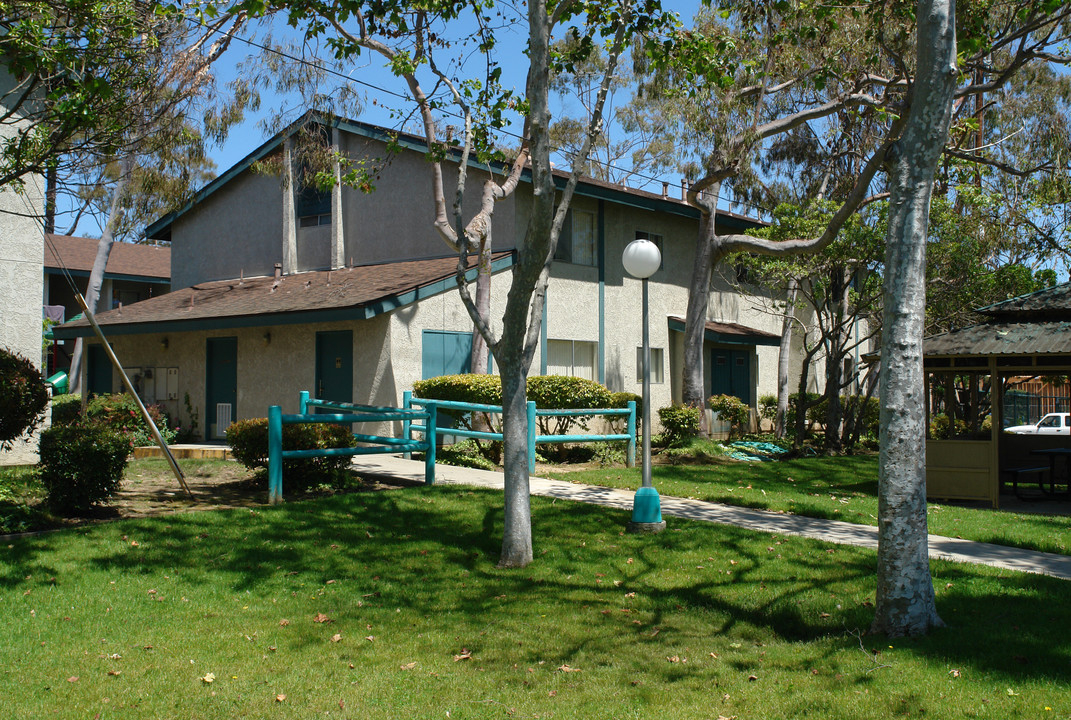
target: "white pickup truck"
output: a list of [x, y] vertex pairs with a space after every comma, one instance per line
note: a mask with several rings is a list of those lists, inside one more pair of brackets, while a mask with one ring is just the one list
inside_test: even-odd
[[1058, 435], [1071, 435], [1071, 413], [1049, 413], [1044, 416], [1035, 424], [1015, 426], [1005, 428], [1005, 432], [1015, 434]]

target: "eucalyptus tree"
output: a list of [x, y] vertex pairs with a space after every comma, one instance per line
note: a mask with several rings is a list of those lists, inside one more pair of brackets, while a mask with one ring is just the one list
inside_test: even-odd
[[[84, 199], [87, 205], [97, 204], [103, 218], [97, 250], [85, 293], [86, 306], [91, 312], [110, 308], [110, 301], [99, 297], [114, 240], [130, 231], [151, 212], [170, 209], [184, 201], [211, 166], [205, 155], [205, 130], [221, 135], [235, 118], [231, 110], [224, 113], [228, 120], [221, 118], [218, 107], [209, 109], [200, 125], [194, 120], [198, 108], [204, 109], [215, 88], [211, 67], [229, 47], [233, 35], [248, 21], [245, 12], [225, 13], [204, 24], [192, 24], [180, 7], [139, 6], [145, 30], [152, 33], [151, 47], [138, 59], [147, 81], [128, 90], [121, 100], [125, 123], [115, 147], [102, 147], [87, 156], [76, 148], [65, 153], [77, 166], [100, 174], [97, 188], [90, 187]], [[80, 391], [82, 344], [78, 339], [73, 353], [70, 372], [73, 392]], [[77, 217], [70, 232], [77, 227]], [[104, 189], [103, 180], [110, 181]]]

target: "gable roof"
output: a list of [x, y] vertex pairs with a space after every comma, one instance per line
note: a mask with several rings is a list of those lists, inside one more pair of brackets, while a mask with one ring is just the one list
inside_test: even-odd
[[983, 356], [1030, 355], [1047, 356], [1071, 354], [1071, 283], [1065, 283], [1049, 288], [977, 309], [988, 317], [985, 322], [928, 337], [924, 341], [924, 356], [928, 358], [939, 356]]
[[[290, 274], [277, 278], [271, 276], [222, 280], [199, 284], [96, 315], [97, 323], [111, 335], [169, 332], [367, 319], [454, 288], [458, 257], [447, 257]], [[52, 330], [59, 339], [90, 336], [93, 332], [86, 319], [66, 323]], [[492, 273], [504, 270], [513, 264], [512, 252], [499, 252], [492, 255]], [[474, 255], [469, 258], [467, 278], [475, 280], [478, 257]]]
[[[781, 340], [780, 335], [735, 323], [718, 322], [709, 320], [705, 322], [704, 333], [704, 341], [725, 344], [779, 346]], [[685, 330], [686, 318], [670, 315], [668, 319], [669, 329], [681, 332]]]
[[[384, 143], [393, 143], [403, 148], [423, 153], [427, 152], [427, 143], [419, 136], [355, 120], [336, 117], [326, 118], [310, 110], [301, 118], [263, 143], [244, 158], [203, 187], [182, 207], [168, 214], [146, 227], [145, 236], [151, 239], [169, 239], [172, 223], [257, 162], [270, 155], [310, 121]], [[581, 178], [574, 194], [654, 211], [698, 219], [700, 212], [685, 202], [653, 193], [591, 178]], [[717, 215], [719, 226], [735, 232], [765, 225], [762, 221], [729, 212], [719, 210]], [[555, 185], [560, 189], [566, 185], [569, 174], [559, 170], [554, 170]], [[531, 170], [526, 168], [521, 177], [523, 182], [531, 182]], [[473, 159], [469, 165], [474, 168], [487, 169]]]
[[[169, 246], [115, 242], [111, 249], [105, 273], [106, 278], [134, 279], [152, 282], [170, 282], [171, 272], [171, 252]], [[99, 241], [95, 239], [51, 234], [46, 234], [43, 263], [46, 272], [59, 273], [64, 266], [74, 275], [88, 275], [91, 271], [95, 261]]]

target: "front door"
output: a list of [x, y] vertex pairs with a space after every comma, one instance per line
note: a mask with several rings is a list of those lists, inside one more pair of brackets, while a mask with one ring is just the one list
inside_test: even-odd
[[742, 350], [714, 349], [712, 353], [711, 369], [712, 383], [712, 395], [728, 395], [737, 397], [749, 406], [751, 402], [750, 351]]
[[96, 344], [88, 345], [86, 356], [87, 372], [87, 395], [102, 394], [108, 394], [112, 392], [112, 364], [103, 346]]
[[351, 329], [342, 331], [319, 332], [316, 336], [316, 388], [315, 395], [317, 399], [348, 403], [353, 402], [353, 337]]
[[211, 440], [224, 438], [227, 427], [236, 418], [237, 380], [237, 337], [217, 337], [206, 339], [206, 439]]

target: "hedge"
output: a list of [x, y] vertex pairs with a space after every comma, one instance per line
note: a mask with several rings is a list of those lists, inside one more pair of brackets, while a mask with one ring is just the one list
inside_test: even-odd
[[[236, 460], [251, 470], [257, 471], [265, 482], [267, 478], [268, 456], [268, 418], [256, 418], [236, 421], [226, 429], [226, 438]], [[351, 462], [350, 455], [283, 460], [284, 485], [288, 492], [301, 492], [322, 484], [338, 485], [342, 479], [342, 472]], [[312, 424], [284, 424], [282, 430], [282, 450], [344, 448], [357, 446], [349, 426], [343, 425], [316, 423]]]
[[0, 449], [6, 449], [25, 432], [34, 430], [42, 421], [48, 405], [49, 395], [44, 383], [44, 379], [32, 362], [21, 356], [0, 348]]

